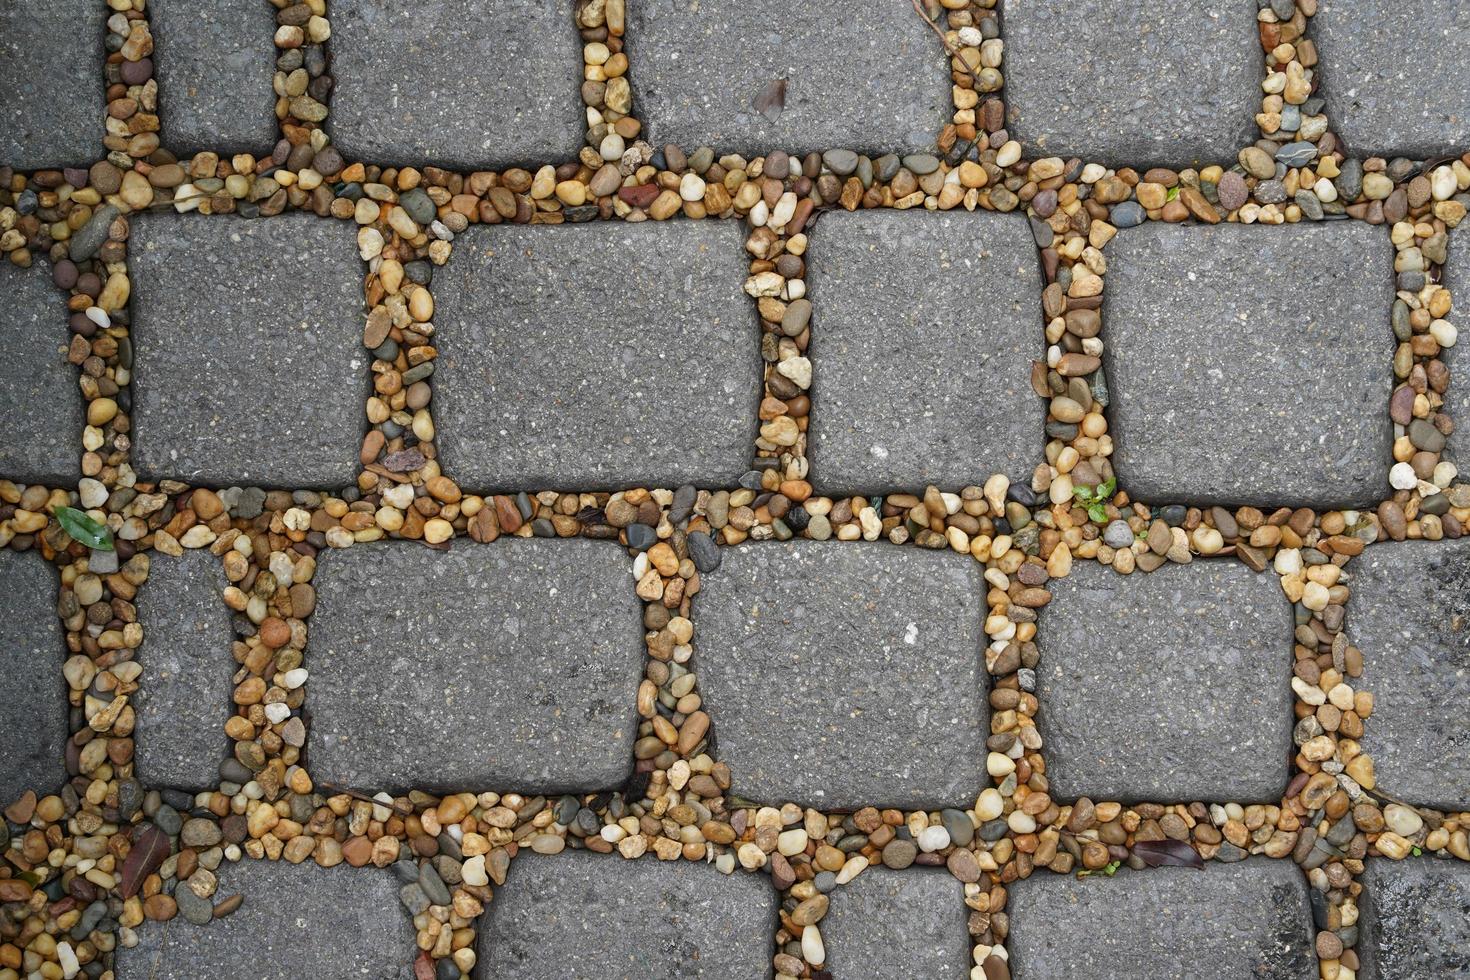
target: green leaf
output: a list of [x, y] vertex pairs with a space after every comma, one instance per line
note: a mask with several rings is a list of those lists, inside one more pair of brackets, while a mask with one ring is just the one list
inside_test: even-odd
[[1087, 507], [1089, 518], [1096, 523], [1104, 523], [1107, 518], [1106, 509], [1099, 503], [1094, 503]]
[[1091, 488], [1084, 486], [1074, 486], [1073, 490], [1074, 498], [1078, 501], [1084, 504], [1090, 504], [1092, 501], [1092, 495]]
[[1097, 488], [1096, 487], [1095, 496], [1098, 501], [1106, 501], [1112, 497], [1116, 489], [1117, 482], [1116, 477], [1111, 477]]
[[114, 545], [111, 531], [104, 525], [91, 518], [84, 512], [75, 508], [64, 506], [58, 506], [52, 511], [61, 526], [72, 539], [90, 548], [103, 551], [114, 551]]

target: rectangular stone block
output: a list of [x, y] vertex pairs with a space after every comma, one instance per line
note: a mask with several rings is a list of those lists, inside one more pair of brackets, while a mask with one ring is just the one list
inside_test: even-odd
[[[860, 18], [840, 0], [791, 4], [729, 0], [648, 0], [629, 6], [628, 48], [635, 109], [655, 145], [675, 143], [688, 152], [708, 144], [721, 153], [760, 154], [779, 148], [797, 154], [845, 147], [874, 154], [929, 151], [952, 114], [948, 60], [939, 41], [906, 2], [865, 5]], [[786, 81], [784, 105], [779, 113], [763, 113], [754, 103], [768, 87], [782, 78]]]
[[1122, 231], [1110, 247], [1103, 325], [1115, 467], [1121, 485], [1136, 499], [1159, 503], [1334, 507], [1370, 505], [1389, 492], [1392, 434], [1387, 412], [1395, 344], [1389, 321], [1394, 294], [1393, 249], [1384, 230], [1359, 222], [1274, 227], [1147, 224]]
[[62, 625], [57, 615], [58, 578], [39, 553], [0, 549], [0, 719], [0, 807], [7, 806], [31, 788], [41, 797], [58, 790], [67, 777], [63, 759], [69, 733], [67, 685], [61, 670], [67, 655]]
[[748, 544], [725, 550], [720, 570], [706, 574], [692, 610], [698, 634], [697, 672], [721, 758], [734, 772], [733, 793], [762, 802], [792, 801], [825, 808], [969, 806], [986, 783], [985, 761], [989, 719], [983, 657], [984, 585], [974, 562], [952, 554], [836, 541]]
[[1361, 963], [1359, 980], [1446, 980], [1470, 976], [1470, 864], [1424, 857], [1396, 862], [1385, 859], [1368, 860], [1363, 876], [1364, 896], [1360, 901], [1360, 936], [1357, 948]]
[[0, 288], [6, 300], [0, 307], [0, 335], [5, 336], [6, 354], [0, 361], [0, 474], [16, 482], [74, 486], [80, 474], [84, 418], [78, 370], [66, 360], [70, 338], [65, 295], [50, 282], [49, 269], [40, 263], [30, 269], [20, 269], [7, 262], [0, 264]]
[[1351, 591], [1345, 620], [1349, 638], [1363, 653], [1362, 687], [1374, 694], [1373, 716], [1365, 721], [1362, 745], [1373, 758], [1378, 787], [1409, 803], [1449, 810], [1470, 810], [1470, 540], [1392, 543], [1371, 547], [1347, 566]]
[[191, 154], [206, 150], [224, 153], [245, 152], [268, 156], [278, 136], [273, 79], [278, 51], [273, 41], [276, 28], [275, 7], [253, 0], [225, 0], [203, 5], [185, 0], [152, 0], [147, 9], [154, 42], [153, 58], [159, 89], [159, 111], [162, 143], [176, 153]]
[[645, 655], [640, 606], [626, 557], [615, 546], [583, 539], [508, 539], [496, 545], [477, 545], [463, 540], [445, 553], [404, 541], [362, 546], [323, 555], [316, 577], [318, 606], [309, 624], [308, 650], [310, 730], [307, 751], [313, 777], [341, 786], [372, 790], [572, 792], [619, 788], [631, 773], [637, 724], [636, 697]]
[[[1449, 370], [1450, 379], [1448, 388], [1444, 394], [1444, 405], [1440, 411], [1447, 414], [1456, 425], [1448, 440], [1444, 457], [1454, 461], [1463, 471], [1470, 472], [1470, 402], [1470, 353], [1470, 340], [1442, 350], [1439, 356]], [[1470, 252], [1459, 237], [1452, 236], [1442, 274], [1442, 284], [1450, 290], [1457, 308], [1470, 310], [1470, 272], [1466, 269], [1470, 261]], [[1452, 309], [1451, 320], [1458, 314]]]
[[39, 3], [14, 0], [0, 5], [0, 91], [5, 97], [0, 103], [0, 165], [24, 170], [87, 165], [104, 154], [106, 108], [103, 57], [108, 7], [90, 0], [48, 0]]
[[1290, 678], [1293, 615], [1274, 575], [1256, 573], [1234, 561], [1217, 558], [1124, 577], [1094, 562], [1075, 565], [1069, 576], [1052, 582], [1053, 601], [1042, 612], [1037, 631], [1039, 717], [1053, 794], [1060, 799], [1089, 798], [1127, 802], [1264, 802], [1278, 799], [1288, 780], [1293, 746]]
[[1210, 864], [1204, 872], [1168, 866], [1085, 879], [1039, 872], [1010, 888], [1009, 968], [1012, 980], [1050, 980], [1062, 977], [1234, 977], [1258, 980], [1313, 980], [1318, 976], [1307, 887], [1303, 873], [1289, 861], [1254, 858], [1232, 865]]
[[134, 407], [133, 464], [143, 479], [173, 478], [208, 486], [263, 485], [293, 488], [339, 487], [354, 482], [365, 423], [362, 409], [370, 390], [367, 354], [360, 348], [363, 316], [362, 271], [352, 227], [303, 212], [258, 219], [163, 213], [135, 217], [128, 260], [133, 278]]
[[823, 494], [919, 492], [930, 483], [955, 491], [1001, 472], [1022, 483], [1043, 457], [1045, 406], [1030, 388], [1030, 363], [1045, 356], [1039, 259], [1030, 231], [1020, 215], [915, 211], [828, 212], [812, 235], [808, 279], [814, 311], [812, 352], [814, 397], [809, 434], [813, 482]]
[[964, 885], [943, 868], [914, 867], [901, 871], [873, 867], [829, 893], [830, 909], [819, 925], [827, 953], [825, 968], [835, 977], [890, 977], [963, 978], [970, 975], [972, 946], [967, 925], [969, 910], [964, 903]]
[[610, 489], [632, 486], [732, 486], [747, 469], [753, 451], [761, 386], [760, 331], [754, 306], [741, 288], [748, 273], [740, 228], [727, 222], [595, 223], [552, 226], [475, 228], [459, 237], [454, 258], [434, 279], [439, 360], [433, 384], [441, 466], [460, 483], [483, 490]]
[[621, 980], [640, 978], [755, 978], [769, 975], [778, 898], [764, 875], [739, 872], [725, 877], [710, 865], [685, 861], [629, 860], [571, 850], [549, 857], [522, 851], [480, 923], [475, 980], [540, 980], [552, 977], [594, 977]]
[[469, 5], [453, 0], [419, 0], [409, 6], [389, 0], [335, 0], [331, 8], [333, 97], [328, 125], [334, 143], [348, 159], [400, 165], [438, 165], [466, 171], [564, 162], [576, 158], [586, 126], [580, 91], [584, 63], [571, 4], [525, 0]]

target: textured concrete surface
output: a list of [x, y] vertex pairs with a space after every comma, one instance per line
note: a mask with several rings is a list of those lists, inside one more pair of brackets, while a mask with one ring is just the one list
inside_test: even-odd
[[1292, 612], [1274, 576], [1256, 574], [1234, 560], [1218, 559], [1163, 567], [1147, 575], [1122, 576], [1094, 563], [1077, 564], [1069, 576], [1050, 584], [1054, 597], [1038, 622], [1040, 722], [1053, 794], [1060, 799], [1088, 798], [1125, 801], [1253, 801], [1277, 798], [1288, 781], [1292, 724], [1290, 679]]
[[757, 407], [761, 390], [760, 329], [753, 303], [742, 291], [748, 270], [741, 229], [730, 223], [650, 223], [474, 228], [457, 239], [454, 258], [434, 278], [439, 359], [433, 389], [443, 471], [474, 490], [615, 489], [626, 486], [732, 486], [748, 467], [757, 430]]
[[1259, 136], [1254, 122], [1264, 70], [1256, 23], [1256, 0], [1229, 0], [1223, 3], [1117, 4], [1099, 0], [1001, 0], [1007, 121], [1010, 133], [1024, 145], [1028, 156], [1078, 156], [1116, 166], [1182, 166], [1233, 162], [1238, 151]]
[[888, 545], [839, 542], [753, 543], [726, 550], [720, 570], [705, 575], [693, 608], [698, 628], [697, 668], [721, 758], [735, 774], [733, 792], [747, 799], [845, 809], [869, 805], [917, 808], [969, 805], [986, 782], [984, 741], [989, 731], [983, 658], [984, 585], [974, 564], [953, 561], [950, 555]]
[[[865, 5], [860, 18], [841, 0], [788, 4], [762, 0], [650, 0], [629, 6], [628, 44], [635, 111], [645, 122], [645, 132], [654, 145], [678, 144], [687, 152], [707, 144], [722, 152], [757, 153], [777, 148], [802, 153], [844, 147], [872, 153], [928, 151], [953, 112], [948, 61], [939, 42], [907, 3]], [[753, 102], [777, 79], [786, 79], [784, 110], [773, 120], [756, 109]]]
[[1374, 709], [1361, 742], [1373, 757], [1379, 787], [1408, 803], [1452, 810], [1470, 809], [1470, 540], [1455, 541], [1390, 543], [1369, 548], [1348, 566], [1352, 582], [1346, 621], [1349, 638], [1364, 653], [1363, 687], [1374, 694]]
[[469, 5], [453, 0], [423, 0], [407, 5], [389, 0], [337, 0], [331, 7], [333, 96], [327, 128], [345, 158], [403, 165], [429, 163], [465, 170], [541, 165], [573, 159], [581, 146], [586, 125], [580, 94], [583, 60], [570, 5], [528, 0]]
[[764, 875], [740, 873], [724, 876], [712, 866], [683, 861], [668, 863], [568, 851], [552, 857], [527, 853], [514, 863], [479, 926], [477, 980], [539, 980], [552, 977], [595, 977], [605, 980], [754, 978], [768, 975], [778, 905], [776, 893]]
[[1470, 977], [1470, 865], [1425, 857], [1396, 862], [1385, 859], [1368, 860], [1362, 880], [1366, 895], [1360, 902], [1360, 939], [1357, 947], [1362, 965], [1357, 976], [1363, 980], [1422, 980]]
[[138, 777], [149, 785], [196, 791], [217, 784], [220, 762], [231, 755], [232, 744], [223, 729], [232, 712], [233, 675], [239, 668], [232, 654], [231, 612], [220, 597], [227, 584], [219, 558], [205, 550], [192, 550], [177, 558], [152, 552], [149, 577], [136, 598], [139, 620], [144, 626], [144, 642], [136, 657], [144, 670], [143, 683], [130, 701], [137, 714], [135, 757]]
[[66, 360], [70, 336], [65, 294], [51, 283], [49, 265], [39, 262], [30, 269], [21, 269], [8, 262], [0, 263], [0, 288], [6, 300], [0, 307], [0, 334], [5, 337], [6, 355], [0, 358], [0, 475], [18, 482], [73, 486], [79, 477], [84, 416], [78, 369]]
[[[997, 471], [1023, 482], [1043, 457], [1045, 406], [1029, 387], [1030, 364], [1045, 355], [1039, 258], [1029, 228], [1021, 215], [988, 214], [914, 212], [832, 212], [812, 232], [808, 277], [813, 305], [813, 406], [809, 433], [813, 482], [821, 494], [916, 492], [932, 482], [950, 491], [983, 482]], [[963, 290], [939, 287], [945, 276], [965, 284]]]
[[901, 872], [873, 867], [830, 894], [830, 910], [819, 926], [828, 952], [826, 967], [833, 977], [888, 977], [963, 978], [969, 974], [972, 947], [967, 926], [969, 911], [964, 902], [964, 886], [945, 869], [912, 867]]
[[64, 747], [69, 734], [67, 688], [60, 669], [66, 657], [64, 634], [56, 610], [59, 585], [56, 573], [39, 554], [0, 550], [0, 719], [0, 806], [7, 806], [29, 788], [43, 796], [58, 789], [65, 780]]
[[0, 117], [0, 165], [24, 170], [88, 164], [102, 155], [106, 110], [103, 63], [108, 7], [90, 0], [50, 0], [40, 3], [11, 0], [0, 5]]
[[362, 270], [352, 228], [302, 212], [259, 220], [164, 213], [135, 217], [128, 260], [134, 279], [131, 310], [135, 351], [133, 465], [143, 479], [174, 478], [211, 486], [260, 484], [293, 488], [338, 487], [354, 482], [363, 430], [362, 406], [370, 390], [369, 354], [361, 348], [363, 315]]
[[1392, 248], [1385, 230], [1357, 222], [1282, 227], [1168, 225], [1153, 223], [1122, 231], [1111, 245], [1103, 319], [1107, 341], [1104, 366], [1113, 398], [1109, 412], [1117, 477], [1134, 498], [1156, 503], [1334, 507], [1371, 504], [1388, 492], [1386, 477], [1393, 440], [1386, 407], [1391, 393], [1394, 343], [1389, 321], [1393, 297]]
[[[307, 752], [314, 777], [338, 785], [373, 791], [510, 789], [538, 793], [616, 789], [630, 775], [637, 722], [635, 699], [645, 655], [640, 609], [626, 557], [616, 546], [587, 540], [507, 539], [487, 546], [462, 540], [446, 553], [405, 541], [363, 546], [324, 555], [317, 574], [318, 606], [311, 621], [306, 664], [311, 673], [310, 730]], [[414, 585], [389, 593], [382, 584], [389, 581]]]
[[179, 917], [167, 923], [148, 922], [138, 929], [140, 944], [132, 949], [119, 949], [116, 960], [116, 980], [273, 980], [297, 980], [304, 977], [391, 980], [412, 975], [406, 970], [416, 953], [413, 926], [398, 901], [398, 882], [389, 870], [374, 868], [353, 869], [345, 865], [325, 870], [309, 861], [296, 866], [283, 861], [249, 861], [221, 865], [215, 902], [235, 893], [244, 895], [244, 905], [228, 916], [199, 927]]
[[[1450, 370], [1451, 382], [1444, 395], [1445, 405], [1441, 411], [1447, 412], [1456, 425], [1447, 442], [1445, 457], [1454, 461], [1463, 469], [1470, 470], [1470, 352], [1470, 342], [1457, 343], [1454, 347], [1441, 351], [1440, 358]], [[1468, 295], [1464, 291], [1470, 284], [1470, 249], [1456, 237], [1451, 237], [1441, 281], [1456, 299]]]
[[1209, 864], [1206, 871], [1166, 867], [1084, 878], [1041, 873], [1015, 884], [1010, 892], [1010, 972], [1013, 980], [1050, 980], [1054, 978], [1157, 977], [1161, 978], [1236, 977], [1258, 980], [1313, 980], [1318, 976], [1306, 882], [1300, 870], [1287, 861], [1253, 858], [1234, 865]]
[[1470, 7], [1441, 0], [1322, 0], [1309, 28], [1322, 61], [1320, 95], [1325, 95], [1333, 132], [1344, 140], [1353, 157], [1406, 155], [1418, 159], [1453, 154], [1470, 139], [1470, 80], [1462, 68], [1470, 54]]
[[209, 5], [183, 0], [152, 0], [147, 9], [154, 40], [153, 58], [159, 89], [159, 114], [163, 144], [176, 153], [195, 153], [200, 151], [269, 153], [278, 136], [273, 79], [278, 51], [272, 40], [277, 26], [272, 5], [251, 0], [217, 0]]

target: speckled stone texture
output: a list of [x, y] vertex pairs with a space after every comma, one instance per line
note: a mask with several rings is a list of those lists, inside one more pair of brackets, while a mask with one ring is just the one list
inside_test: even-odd
[[56, 573], [39, 554], [0, 550], [0, 719], [0, 808], [10, 804], [27, 789], [34, 789], [40, 797], [57, 790], [65, 780], [64, 745], [69, 734], [67, 690], [60, 669], [67, 655], [61, 623], [55, 612], [59, 586]]
[[[813, 481], [819, 493], [837, 495], [920, 491], [930, 483], [955, 491], [1000, 472], [1023, 482], [1043, 458], [1045, 406], [1029, 387], [1031, 361], [1045, 357], [1039, 256], [1023, 217], [991, 213], [936, 213], [917, 211], [828, 212], [812, 234], [808, 278], [814, 310], [810, 353], [815, 381], [809, 437]], [[963, 289], [943, 288], [947, 276], [966, 284]]]
[[398, 901], [398, 882], [390, 871], [371, 867], [356, 870], [345, 865], [325, 870], [309, 861], [295, 866], [284, 861], [250, 860], [220, 866], [216, 902], [236, 893], [245, 895], [244, 905], [228, 916], [198, 927], [180, 917], [165, 924], [148, 922], [138, 929], [139, 946], [119, 950], [116, 960], [116, 980], [284, 980], [298, 980], [302, 977], [395, 980], [413, 975], [407, 970], [416, 954], [413, 926]]
[[1239, 150], [1259, 137], [1253, 118], [1259, 107], [1264, 68], [1256, 24], [1257, 0], [1228, 0], [1218, 3], [1118, 4], [1101, 0], [1001, 0], [1007, 129], [1025, 147], [1027, 156], [1076, 156], [1114, 166], [1150, 167], [1232, 163]]
[[1357, 947], [1361, 962], [1359, 980], [1447, 980], [1470, 977], [1470, 865], [1455, 861], [1421, 857], [1397, 862], [1381, 858], [1368, 861], [1362, 880], [1366, 890], [1360, 904], [1360, 938]]
[[154, 40], [153, 58], [159, 89], [159, 113], [163, 145], [176, 153], [219, 152], [250, 152], [267, 156], [278, 138], [273, 79], [278, 50], [272, 40], [277, 26], [273, 6], [249, 0], [215, 0], [207, 5], [187, 0], [150, 0], [147, 11]]
[[6, 299], [0, 306], [0, 336], [5, 337], [6, 355], [0, 358], [0, 476], [19, 482], [53, 485], [74, 485], [79, 477], [84, 417], [78, 370], [66, 360], [70, 335], [65, 295], [51, 283], [49, 265], [39, 262], [29, 269], [21, 269], [6, 261], [0, 264], [0, 290]]
[[363, 431], [362, 407], [370, 391], [370, 355], [360, 346], [363, 325], [362, 272], [353, 228], [303, 212], [259, 219], [163, 213], [134, 217], [128, 262], [134, 279], [131, 309], [135, 353], [133, 464], [142, 479], [173, 478], [207, 486], [260, 485], [296, 488], [339, 487], [354, 483]]
[[969, 910], [964, 903], [964, 885], [943, 868], [912, 867], [901, 872], [875, 866], [830, 894], [830, 909], [819, 925], [828, 954], [825, 966], [833, 977], [887, 977], [962, 978], [969, 975], [972, 945], [967, 926]]
[[1162, 867], [1079, 880], [1073, 876], [1039, 873], [1010, 887], [1009, 971], [1013, 980], [1053, 980], [1057, 978], [1156, 977], [1160, 978], [1235, 977], [1257, 980], [1314, 980], [1318, 976], [1307, 887], [1303, 873], [1289, 861], [1253, 858], [1235, 865], [1209, 864], [1206, 870]]
[[[708, 144], [722, 152], [763, 153], [776, 148], [800, 154], [843, 147], [874, 154], [930, 151], [953, 112], [948, 60], [937, 38], [906, 2], [864, 5], [860, 13], [841, 0], [818, 0], [792, 4], [761, 0], [649, 0], [628, 6], [628, 42], [635, 111], [645, 122], [646, 137], [657, 146], [675, 142], [687, 151]], [[783, 111], [773, 121], [754, 107], [754, 102], [774, 80], [787, 79]]]
[[1362, 687], [1374, 693], [1374, 709], [1361, 742], [1374, 761], [1378, 785], [1395, 797], [1413, 804], [1451, 810], [1470, 810], [1470, 540], [1389, 543], [1369, 548], [1348, 566], [1352, 591], [1348, 601], [1346, 623], [1349, 638], [1363, 653]]
[[1234, 560], [1218, 559], [1162, 567], [1153, 572], [1125, 577], [1092, 562], [1076, 565], [1068, 577], [1052, 582], [1053, 601], [1042, 611], [1037, 634], [1039, 716], [1053, 795], [1059, 799], [1226, 802], [1277, 799], [1287, 783], [1292, 752], [1290, 671], [1293, 617], [1275, 576], [1255, 573]]
[[[479, 791], [492, 787], [535, 793], [618, 789], [630, 774], [637, 721], [635, 702], [645, 656], [641, 612], [626, 556], [617, 546], [583, 539], [509, 539], [483, 546], [462, 539], [444, 553], [408, 541], [368, 545], [323, 555], [315, 580], [318, 596], [305, 664], [311, 673], [310, 728], [307, 750], [314, 778], [338, 785], [365, 790]], [[414, 583], [410, 589], [384, 590], [384, 582]]]
[[[1445, 404], [1441, 411], [1447, 412], [1456, 425], [1447, 442], [1445, 457], [1454, 461], [1463, 471], [1470, 471], [1470, 352], [1470, 338], [1450, 348], [1441, 350], [1440, 358], [1450, 371], [1451, 381], [1448, 389], [1444, 394]], [[1470, 296], [1465, 290], [1470, 287], [1470, 249], [1457, 237], [1451, 236], [1447, 258], [1443, 268], [1442, 283], [1458, 301], [1459, 297]]]
[[628, 486], [734, 486], [752, 456], [761, 386], [760, 329], [752, 301], [742, 291], [749, 270], [740, 227], [727, 222], [611, 223], [473, 229], [457, 238], [454, 258], [434, 278], [437, 366], [433, 388], [441, 465], [463, 485], [479, 490], [562, 489], [616, 489]]
[[1470, 55], [1470, 6], [1438, 0], [1322, 0], [1309, 28], [1323, 64], [1319, 94], [1324, 95], [1332, 128], [1354, 157], [1406, 155], [1419, 160], [1454, 153], [1470, 139], [1470, 80], [1463, 68]]
[[106, 112], [103, 65], [107, 6], [90, 0], [10, 0], [0, 5], [0, 121], [0, 165], [25, 170], [88, 164], [105, 154], [102, 142]]
[[734, 793], [755, 801], [847, 809], [870, 805], [928, 809], [970, 805], [987, 780], [984, 764], [989, 727], [983, 659], [984, 584], [974, 563], [955, 562], [952, 555], [887, 545], [887, 543], [805, 542], [748, 544], [725, 550], [721, 568], [706, 575], [693, 609], [698, 627], [698, 672], [721, 758], [735, 774]]
[[139, 620], [144, 626], [144, 640], [137, 657], [145, 672], [145, 681], [130, 701], [137, 714], [135, 756], [138, 776], [149, 785], [197, 791], [217, 784], [220, 762], [230, 757], [232, 745], [223, 728], [232, 713], [233, 674], [240, 669], [232, 654], [231, 612], [221, 597], [227, 584], [220, 559], [206, 550], [192, 550], [177, 558], [152, 551], [149, 576], [136, 597]]
[[1370, 505], [1386, 493], [1393, 435], [1387, 413], [1395, 343], [1389, 321], [1393, 299], [1392, 246], [1384, 229], [1357, 222], [1279, 227], [1146, 224], [1121, 231], [1110, 247], [1103, 319], [1114, 468], [1132, 498], [1157, 503], [1332, 507]]
[[739, 872], [726, 877], [709, 865], [693, 862], [627, 861], [618, 856], [570, 851], [551, 857], [527, 853], [513, 865], [480, 924], [474, 980], [540, 980], [557, 977], [609, 980], [715, 980], [768, 976], [778, 900], [766, 876]]
[[580, 94], [583, 60], [570, 4], [540, 0], [504, 0], [491, 4], [466, 4], [457, 0], [423, 0], [407, 5], [391, 0], [336, 0], [331, 7], [333, 92], [327, 129], [346, 159], [419, 166], [430, 163], [463, 171], [556, 163], [576, 158], [587, 125]]

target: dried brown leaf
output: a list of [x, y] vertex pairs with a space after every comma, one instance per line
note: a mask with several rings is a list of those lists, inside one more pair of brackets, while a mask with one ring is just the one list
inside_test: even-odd
[[787, 81], [784, 77], [770, 81], [753, 100], [753, 107], [770, 121], [774, 123], [784, 110], [786, 95]]
[[171, 853], [169, 836], [150, 822], [141, 825], [127, 857], [124, 862], [121, 874], [120, 895], [125, 899], [137, 894], [147, 876], [156, 870]]
[[1169, 866], [1188, 867], [1202, 870], [1205, 864], [1195, 849], [1186, 842], [1169, 839], [1151, 841], [1137, 841], [1131, 850], [1150, 867]]

